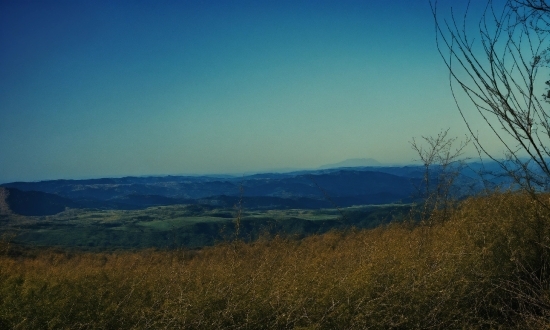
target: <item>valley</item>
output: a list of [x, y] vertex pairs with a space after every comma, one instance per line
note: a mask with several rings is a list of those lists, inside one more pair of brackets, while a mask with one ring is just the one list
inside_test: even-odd
[[[423, 168], [419, 166], [391, 167], [368, 166], [282, 173], [263, 173], [240, 177], [224, 176], [179, 176], [107, 178], [83, 180], [57, 180], [34, 182], [16, 182], [0, 185], [3, 207], [0, 216], [0, 231], [14, 243], [31, 246], [52, 246], [94, 251], [155, 248], [164, 249], [194, 249], [234, 240], [253, 241], [263, 236], [273, 237], [277, 235], [290, 238], [300, 238], [333, 230], [364, 229], [400, 221], [408, 216], [421, 188]], [[469, 175], [473, 170], [460, 172], [457, 182], [462, 187], [474, 187], [478, 182]], [[431, 175], [437, 178], [437, 167]]]
[[68, 209], [55, 215], [43, 216], [28, 216], [12, 215], [4, 219], [3, 234], [10, 234], [14, 243], [31, 246], [49, 246], [87, 250], [104, 250], [153, 248], [168, 249], [181, 248], [192, 249], [232, 240], [238, 238], [247, 241], [255, 240], [261, 236], [273, 236], [277, 235], [292, 238], [300, 238], [313, 234], [320, 234], [334, 229], [371, 228], [400, 219], [409, 211], [410, 205], [394, 205], [362, 206], [333, 209], [242, 210], [238, 224], [239, 228], [237, 237], [237, 218], [238, 210], [233, 208], [217, 208], [206, 205], [191, 205], [151, 206], [141, 210]]

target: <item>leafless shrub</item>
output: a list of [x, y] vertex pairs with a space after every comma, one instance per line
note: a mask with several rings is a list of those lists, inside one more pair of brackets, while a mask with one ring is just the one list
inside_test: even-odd
[[420, 185], [416, 187], [422, 202], [420, 212], [420, 219], [424, 222], [430, 221], [433, 222], [447, 218], [449, 210], [454, 206], [460, 193], [459, 187], [455, 185], [457, 179], [465, 165], [466, 159], [461, 158], [464, 150], [471, 140], [467, 137], [464, 141], [460, 141], [455, 137], [448, 137], [449, 128], [441, 131], [436, 137], [428, 137], [422, 136], [422, 142], [418, 142], [414, 137], [410, 143], [412, 148], [419, 155], [419, 160], [424, 167], [424, 176]]

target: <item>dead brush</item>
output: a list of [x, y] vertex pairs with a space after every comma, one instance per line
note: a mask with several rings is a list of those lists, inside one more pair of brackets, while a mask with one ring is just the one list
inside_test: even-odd
[[522, 194], [502, 193], [467, 200], [451, 211], [446, 221], [426, 225], [394, 224], [370, 230], [335, 231], [298, 240], [278, 237], [268, 238], [253, 242], [233, 241], [206, 248], [186, 256], [186, 251], [146, 251], [101, 253], [64, 253], [42, 250], [21, 259], [0, 254], [0, 318], [2, 327], [20, 329], [53, 328], [188, 329], [292, 329], [437, 328], [508, 328], [537, 329], [549, 327], [547, 260], [547, 211]]

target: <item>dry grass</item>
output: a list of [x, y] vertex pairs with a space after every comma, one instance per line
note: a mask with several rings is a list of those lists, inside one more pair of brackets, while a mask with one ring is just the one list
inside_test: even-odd
[[265, 239], [252, 243], [232, 242], [198, 251], [150, 251], [110, 253], [72, 253], [47, 251], [16, 257], [4, 253], [0, 258], [0, 327], [19, 329], [97, 329], [132, 328], [247, 329], [270, 328], [276, 329], [451, 328], [550, 328], [550, 297], [548, 266], [550, 212], [521, 194], [495, 194], [489, 197], [469, 199], [452, 212], [449, 220], [429, 225], [397, 224], [372, 230], [328, 233], [299, 240]]

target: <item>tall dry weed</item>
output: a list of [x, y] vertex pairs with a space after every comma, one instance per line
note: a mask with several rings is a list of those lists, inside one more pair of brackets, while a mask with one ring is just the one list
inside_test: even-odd
[[0, 256], [0, 324], [5, 327], [19, 329], [61, 328], [182, 329], [268, 329], [461, 328], [549, 328], [548, 247], [548, 212], [521, 194], [504, 193], [467, 200], [451, 212], [447, 221], [426, 225], [395, 224], [370, 230], [326, 233], [297, 240], [278, 237], [248, 243], [234, 241], [197, 251], [152, 251], [108, 253], [65, 253], [53, 251], [41, 251], [26, 257]]

